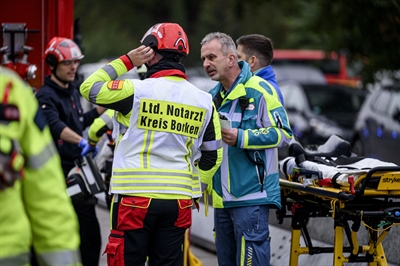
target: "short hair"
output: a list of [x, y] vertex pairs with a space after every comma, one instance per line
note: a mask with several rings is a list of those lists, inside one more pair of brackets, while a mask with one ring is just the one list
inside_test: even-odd
[[221, 48], [223, 55], [227, 55], [228, 53], [232, 53], [234, 54], [236, 58], [238, 58], [237, 53], [236, 46], [232, 38], [228, 35], [224, 33], [218, 32], [213, 32], [208, 34], [202, 39], [201, 44], [202, 45], [213, 40], [217, 40], [221, 43], [222, 47]]
[[273, 45], [271, 39], [264, 36], [260, 34], [251, 34], [247, 35], [240, 36], [236, 41], [236, 45], [241, 45], [246, 56], [248, 58], [254, 55], [259, 59], [262, 65], [267, 66], [271, 64], [273, 59]]

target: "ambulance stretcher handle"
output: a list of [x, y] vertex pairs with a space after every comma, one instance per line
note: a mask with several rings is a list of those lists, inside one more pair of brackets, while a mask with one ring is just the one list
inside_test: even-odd
[[388, 166], [384, 167], [380, 166], [381, 167], [375, 167], [368, 171], [365, 178], [362, 182], [360, 189], [359, 188], [356, 192], [356, 197], [359, 197], [364, 195], [364, 191], [371, 178], [374, 173], [379, 172], [400, 172], [400, 167], [398, 166]]
[[312, 187], [310, 186], [304, 187], [303, 184], [294, 182], [288, 180], [282, 179], [280, 179], [280, 184], [281, 188], [286, 189], [293, 190], [299, 192], [311, 194], [322, 197], [337, 198], [335, 199], [350, 201], [354, 199], [354, 195], [343, 192], [344, 191], [337, 192], [329, 190], [319, 187]]

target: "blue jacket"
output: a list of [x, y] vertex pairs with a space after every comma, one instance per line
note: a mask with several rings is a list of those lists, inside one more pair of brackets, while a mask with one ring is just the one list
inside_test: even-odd
[[[233, 128], [238, 128], [238, 138], [235, 146], [229, 146], [224, 143], [224, 155], [222, 163], [212, 180], [213, 208], [220, 208], [272, 204], [280, 207], [280, 196], [277, 147], [287, 146], [292, 136], [292, 132], [286, 112], [279, 101], [275, 90], [262, 78], [252, 75], [249, 65], [242, 60], [239, 64], [242, 70], [231, 88], [225, 94], [220, 82], [210, 91], [219, 114], [230, 120]], [[248, 157], [255, 161], [260, 161], [260, 166], [253, 163]]]
[[59, 86], [47, 76], [44, 84], [39, 90], [36, 95], [40, 106], [44, 114], [51, 131], [52, 136], [61, 158], [62, 164], [65, 172], [74, 166], [74, 159], [80, 157], [81, 150], [77, 145], [60, 140], [60, 134], [65, 127], [69, 127], [73, 131], [82, 136], [84, 129], [92, 124], [95, 118], [99, 116], [95, 108], [85, 113], [84, 112], [80, 100], [81, 99], [78, 87], [74, 82], [69, 84], [69, 88], [65, 89]]
[[261, 77], [267, 81], [275, 88], [281, 103], [282, 103], [282, 106], [284, 106], [284, 99], [280, 89], [277, 82], [274, 71], [271, 65], [266, 67], [265, 67], [258, 70], [254, 72], [254, 74], [260, 77]]

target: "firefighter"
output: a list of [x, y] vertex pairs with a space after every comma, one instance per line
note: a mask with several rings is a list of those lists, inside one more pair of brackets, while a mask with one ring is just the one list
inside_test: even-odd
[[41, 265], [81, 265], [79, 254], [79, 235], [78, 222], [69, 197], [66, 192], [66, 187], [60, 164], [60, 158], [54, 146], [49, 129], [40, 111], [32, 90], [14, 71], [4, 67], [0, 67], [0, 207], [0, 265], [29, 265], [30, 260], [29, 256], [31, 244], [33, 244], [37, 259]]
[[[75, 77], [80, 61], [84, 56], [78, 46], [70, 39], [62, 37], [54, 37], [49, 42], [45, 50], [43, 58], [51, 71], [51, 75], [45, 76], [45, 82], [36, 95], [45, 117], [49, 125], [52, 136], [61, 158], [61, 163], [64, 173], [64, 177], [67, 178], [71, 169], [76, 166], [75, 161], [81, 159], [82, 155], [92, 151], [95, 157], [98, 147], [89, 145], [89, 143], [83, 136], [83, 131], [93, 123], [94, 119], [98, 117], [104, 112], [104, 108], [99, 106], [88, 111], [84, 112], [80, 102], [81, 98], [79, 93], [78, 86], [75, 82]], [[98, 265], [101, 251], [101, 238], [100, 227], [96, 216], [95, 205], [97, 200], [93, 195], [84, 202], [73, 202], [74, 208], [77, 214], [80, 226], [81, 244], [80, 248], [81, 252], [82, 261], [84, 265]]]
[[[159, 23], [150, 28], [141, 41], [142, 45], [106, 65], [89, 76], [81, 85], [81, 94], [92, 103], [116, 110], [120, 116], [128, 122], [129, 127], [122, 132], [114, 127], [114, 131], [123, 135], [120, 141], [116, 143], [110, 192], [114, 194], [111, 212], [111, 232], [106, 249], [109, 265], [144, 265], [148, 254], [149, 265], [182, 265], [184, 233], [191, 225], [193, 199], [201, 196], [199, 175], [209, 180], [220, 165], [222, 156], [222, 148], [219, 119], [209, 95], [188, 82], [184, 67], [180, 60], [189, 54], [189, 45], [187, 37], [181, 26], [175, 23]], [[142, 81], [137, 79], [115, 80], [134, 67], [147, 63], [146, 79]], [[199, 159], [198, 168], [193, 164]]]

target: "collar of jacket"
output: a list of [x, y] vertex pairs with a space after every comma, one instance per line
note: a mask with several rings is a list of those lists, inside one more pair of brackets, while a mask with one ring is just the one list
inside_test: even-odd
[[162, 59], [153, 65], [149, 66], [146, 73], [146, 78], [156, 78], [168, 76], [176, 76], [184, 78], [187, 80], [188, 79], [185, 73], [185, 69], [183, 64], [167, 58], [162, 58]]
[[271, 65], [264, 67], [258, 70], [254, 71], [254, 75], [260, 76], [266, 80], [270, 79], [271, 78], [275, 78], [275, 74]]
[[175, 69], [170, 69], [172, 70], [162, 70], [155, 73], [150, 76], [150, 78], [158, 78], [168, 76], [175, 76], [183, 78], [187, 80], [188, 79], [186, 74], [179, 70]]

